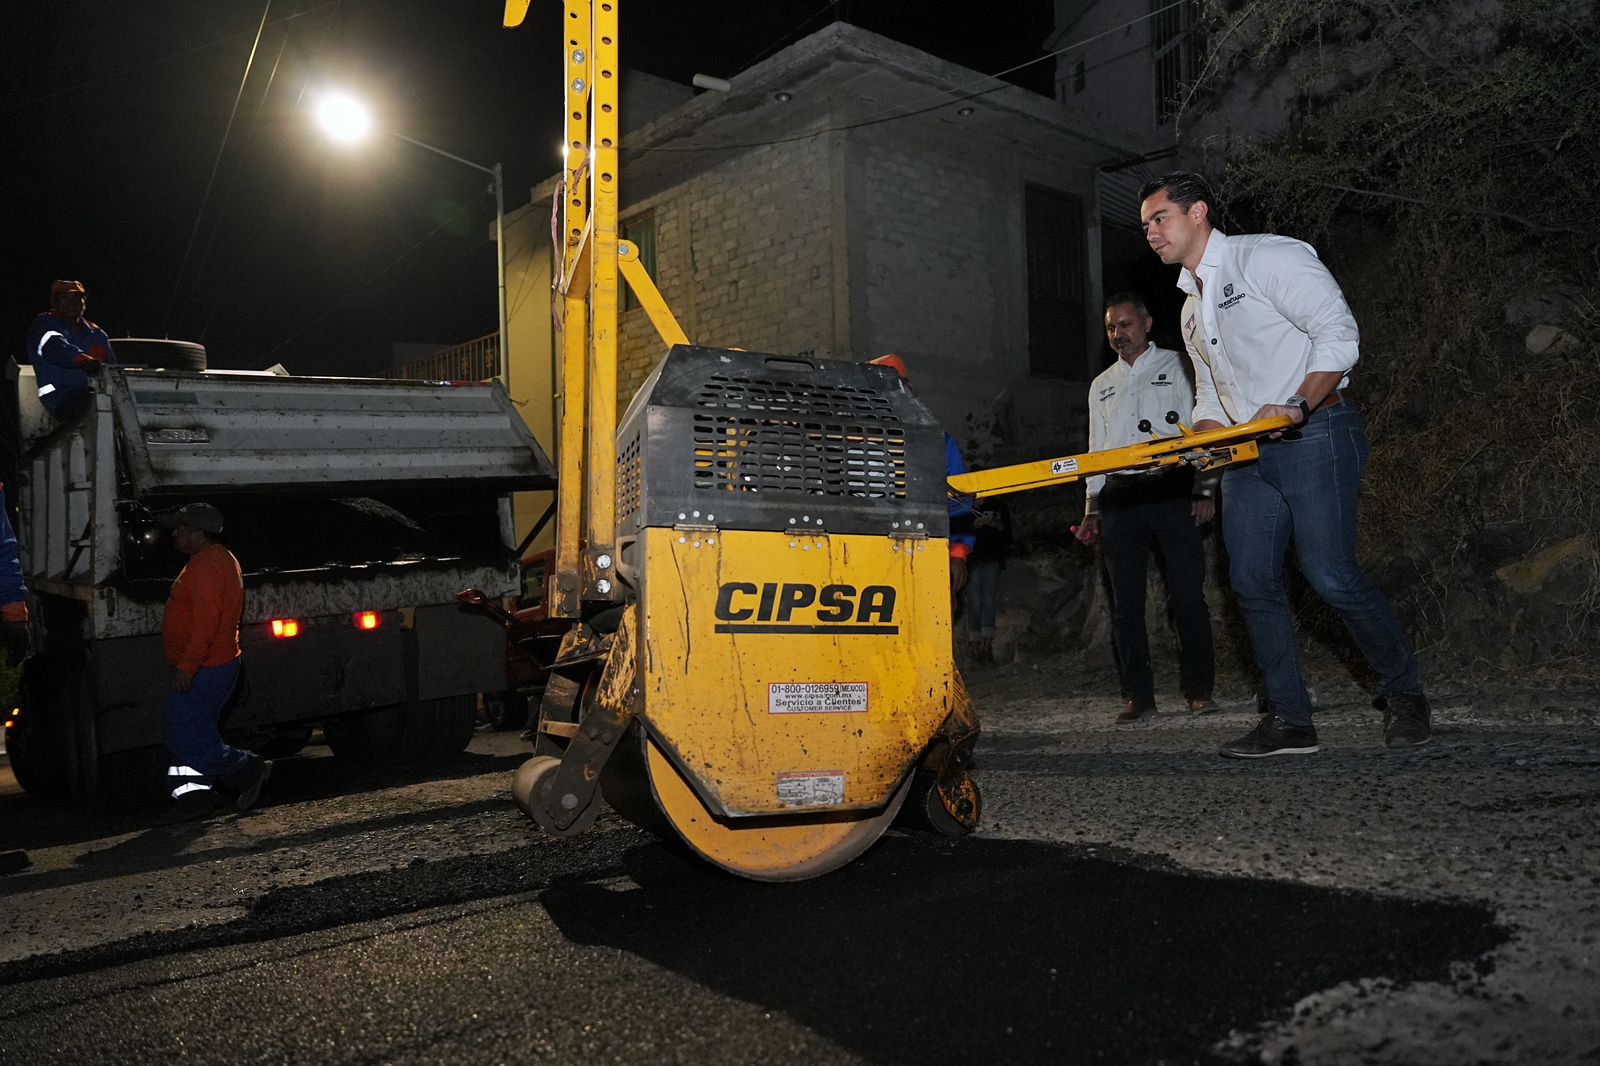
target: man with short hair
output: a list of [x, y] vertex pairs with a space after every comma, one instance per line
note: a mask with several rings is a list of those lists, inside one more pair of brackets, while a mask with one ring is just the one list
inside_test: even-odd
[[116, 361], [106, 332], [85, 317], [87, 291], [79, 280], [56, 280], [50, 287], [51, 310], [39, 314], [31, 327], [20, 364], [34, 365], [39, 399], [49, 413], [59, 421], [71, 420], [88, 408], [90, 396], [89, 378]]
[[1309, 244], [1270, 234], [1231, 236], [1214, 227], [1217, 198], [1202, 175], [1177, 171], [1150, 181], [1139, 192], [1146, 241], [1163, 262], [1182, 266], [1177, 286], [1188, 294], [1180, 324], [1196, 375], [1195, 429], [1203, 430], [1274, 417], [1289, 417], [1295, 429], [1261, 443], [1258, 462], [1228, 467], [1222, 481], [1226, 501], [1222, 524], [1231, 562], [1230, 579], [1248, 626], [1264, 685], [1263, 716], [1253, 731], [1221, 748], [1224, 757], [1251, 758], [1316, 752], [1318, 744], [1299, 657], [1298, 638], [1283, 580], [1285, 555], [1292, 543], [1301, 572], [1320, 597], [1339, 612], [1361, 653], [1380, 679], [1385, 743], [1392, 748], [1420, 745], [1431, 739], [1431, 717], [1414, 651], [1390, 604], [1364, 573], [1356, 558], [1357, 503], [1369, 447], [1358, 407], [1340, 392], [1358, 358], [1358, 327], [1340, 288]]
[[173, 759], [168, 778], [170, 794], [183, 813], [207, 813], [214, 805], [213, 786], [221, 784], [236, 793], [235, 807], [244, 811], [254, 804], [272, 768], [272, 762], [224, 743], [220, 733], [220, 718], [239, 678], [241, 653], [238, 635], [243, 603], [242, 572], [236, 557], [216, 539], [225, 526], [221, 512], [207, 503], [191, 503], [158, 518], [162, 525], [172, 530], [173, 544], [190, 558], [172, 587], [163, 620], [163, 637], [171, 675], [164, 710], [164, 739]]
[[[1101, 536], [1112, 588], [1115, 649], [1125, 704], [1114, 720], [1120, 723], [1134, 722], [1157, 711], [1145, 615], [1148, 563], [1152, 548], [1158, 549], [1165, 564], [1167, 600], [1180, 640], [1180, 687], [1191, 713], [1208, 714], [1218, 709], [1212, 697], [1215, 675], [1213, 636], [1204, 591], [1205, 556], [1200, 529], [1215, 517], [1216, 476], [1204, 475], [1197, 480], [1191, 467], [1181, 465], [1160, 470], [1086, 478], [1085, 515], [1075, 535], [1086, 544]], [[1105, 334], [1118, 359], [1094, 379], [1089, 390], [1089, 445], [1091, 452], [1117, 448], [1176, 434], [1194, 407], [1194, 394], [1180, 353], [1158, 347], [1148, 338], [1154, 322], [1142, 297], [1123, 292], [1106, 299]]]

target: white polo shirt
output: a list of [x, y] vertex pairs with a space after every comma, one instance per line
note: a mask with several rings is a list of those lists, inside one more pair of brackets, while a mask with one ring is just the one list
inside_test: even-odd
[[[1154, 436], [1173, 436], [1179, 433], [1177, 424], [1168, 421], [1169, 414], [1187, 424], [1196, 401], [1186, 356], [1151, 344], [1130, 363], [1120, 357], [1094, 379], [1089, 388], [1089, 449], [1094, 452], [1148, 441]], [[1106, 479], [1105, 475], [1092, 475], [1085, 479], [1087, 513], [1098, 513], [1098, 498]], [[1197, 481], [1196, 492], [1211, 496], [1215, 477]], [[1148, 422], [1149, 429], [1140, 429], [1140, 422]]]
[[1189, 294], [1179, 321], [1196, 373], [1196, 402], [1192, 421], [1213, 419], [1225, 425], [1246, 421], [1265, 404], [1282, 404], [1298, 390], [1309, 372], [1347, 372], [1358, 362], [1358, 326], [1340, 288], [1309, 243], [1275, 235], [1230, 236], [1213, 229], [1196, 272], [1181, 270], [1177, 286]]

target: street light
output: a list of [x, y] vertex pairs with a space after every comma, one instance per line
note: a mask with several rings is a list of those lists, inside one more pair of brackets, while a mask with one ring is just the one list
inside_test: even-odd
[[[495, 192], [498, 302], [498, 338], [497, 369], [499, 378], [509, 391], [508, 332], [505, 246], [503, 229], [504, 207], [502, 166], [498, 162], [491, 166], [485, 166], [392, 130], [381, 130], [387, 135], [490, 175]], [[317, 102], [316, 115], [318, 122], [333, 139], [346, 143], [354, 143], [366, 138], [373, 129], [370, 113], [360, 101], [346, 94], [330, 93], [321, 96]]]

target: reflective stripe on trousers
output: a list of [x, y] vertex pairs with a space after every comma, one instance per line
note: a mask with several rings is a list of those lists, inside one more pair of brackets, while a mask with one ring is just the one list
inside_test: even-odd
[[211, 790], [213, 786], [204, 780], [204, 775], [194, 768], [183, 765], [169, 765], [167, 772], [168, 783], [171, 788], [171, 798], [176, 799], [191, 792]]

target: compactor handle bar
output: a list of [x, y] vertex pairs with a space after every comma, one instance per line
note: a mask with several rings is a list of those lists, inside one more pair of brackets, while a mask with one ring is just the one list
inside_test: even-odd
[[1179, 433], [1123, 447], [967, 473], [949, 478], [950, 491], [957, 495], [987, 497], [1071, 483], [1090, 476], [1130, 471], [1146, 471], [1185, 464], [1204, 471], [1258, 458], [1258, 438], [1293, 428], [1292, 419], [1282, 416], [1197, 432], [1180, 424]]

